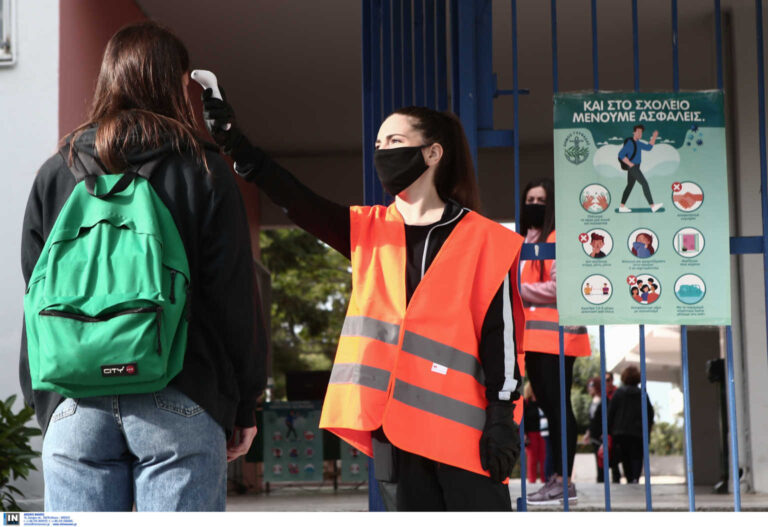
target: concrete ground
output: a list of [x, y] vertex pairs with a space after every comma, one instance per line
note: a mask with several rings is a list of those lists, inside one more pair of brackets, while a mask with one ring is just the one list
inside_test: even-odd
[[[336, 492], [329, 486], [316, 488], [274, 488], [269, 494], [249, 495], [232, 495], [228, 497], [227, 511], [278, 511], [307, 512], [314, 511], [359, 512], [368, 510], [368, 487], [352, 488], [341, 488]], [[669, 484], [655, 483], [652, 487], [652, 505], [654, 511], [689, 511], [687, 488], [684, 484], [674, 483]], [[645, 487], [641, 480], [640, 485], [611, 485], [611, 503], [613, 511], [642, 511], [646, 510]], [[571, 511], [605, 511], [604, 485], [596, 483], [578, 483], [577, 488], [579, 503], [571, 507]], [[696, 489], [695, 508], [699, 511], [734, 511], [734, 495], [714, 495], [709, 487]], [[768, 511], [768, 494], [741, 494], [743, 511]], [[520, 495], [520, 479], [510, 482], [510, 492], [514, 503]], [[563, 506], [529, 507], [529, 511], [561, 511]], [[535, 490], [542, 484], [528, 485], [528, 491]]]

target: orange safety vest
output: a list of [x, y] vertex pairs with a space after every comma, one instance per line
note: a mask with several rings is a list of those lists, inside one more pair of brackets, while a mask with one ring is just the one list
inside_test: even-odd
[[[524, 301], [525, 313], [525, 351], [555, 354], [559, 354], [559, 317], [556, 303], [550, 304], [536, 304]], [[564, 326], [564, 354], [570, 357], [589, 356], [591, 352], [591, 347], [586, 327], [582, 326]], [[521, 280], [523, 284], [549, 281], [551, 270], [554, 260], [525, 261], [521, 273]], [[547, 238], [547, 243], [554, 243], [556, 239], [554, 230]], [[543, 261], [544, 267], [543, 279], [540, 275], [540, 266]]]
[[[406, 251], [404, 221], [394, 205], [351, 208], [351, 238], [352, 292], [321, 416], [320, 427], [329, 430], [368, 455], [372, 457], [371, 432], [381, 427], [392, 444], [401, 449], [436, 461], [487, 475], [480, 465], [479, 442], [485, 422], [486, 397], [483, 371], [478, 350], [483, 321], [492, 300], [502, 284], [514, 278], [523, 237], [474, 212], [468, 212], [455, 227], [443, 245], [406, 306]], [[518, 293], [511, 296], [516, 333], [507, 335], [519, 351], [522, 343], [523, 307]], [[523, 371], [521, 352], [518, 357], [518, 367]]]

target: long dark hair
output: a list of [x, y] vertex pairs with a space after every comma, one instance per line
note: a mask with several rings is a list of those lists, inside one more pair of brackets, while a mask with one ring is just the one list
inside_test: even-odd
[[481, 209], [478, 186], [475, 177], [474, 167], [467, 139], [462, 125], [457, 116], [448, 112], [439, 112], [426, 107], [408, 106], [397, 110], [393, 113], [411, 117], [411, 124], [413, 128], [420, 131], [425, 138], [426, 144], [439, 143], [443, 149], [443, 155], [437, 166], [435, 174], [435, 184], [439, 197], [445, 201], [451, 199], [463, 206], [476, 211]]
[[[533, 243], [544, 243], [555, 228], [555, 213], [554, 209], [555, 199], [555, 195], [554, 184], [550, 178], [539, 178], [533, 180], [526, 185], [521, 195], [520, 233], [525, 237], [530, 227], [529, 219], [522, 213], [528, 192], [532, 188], [540, 187], [544, 188], [546, 196], [545, 209], [545, 213], [539, 236]], [[539, 269], [540, 280], [543, 280], [544, 274], [544, 267], [541, 260], [534, 260], [532, 263], [533, 269]]]
[[127, 166], [126, 156], [131, 152], [156, 149], [170, 142], [176, 151], [192, 150], [207, 167], [201, 145], [195, 134], [196, 122], [192, 108], [184, 93], [182, 78], [189, 70], [189, 57], [187, 49], [178, 37], [165, 28], [153, 22], [144, 22], [125, 26], [112, 36], [105, 49], [92, 104], [87, 121], [73, 132], [70, 141], [70, 164], [72, 159], [75, 142], [86, 129], [97, 125], [95, 145], [99, 159], [108, 170], [118, 172]]

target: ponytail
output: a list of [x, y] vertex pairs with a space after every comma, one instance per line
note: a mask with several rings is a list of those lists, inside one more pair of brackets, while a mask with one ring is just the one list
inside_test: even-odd
[[468, 142], [462, 124], [456, 115], [448, 112], [439, 112], [425, 107], [409, 106], [395, 111], [394, 113], [410, 117], [413, 128], [420, 131], [424, 137], [426, 144], [439, 143], [443, 149], [443, 155], [437, 166], [435, 174], [435, 186], [440, 197], [444, 201], [453, 200], [462, 206], [480, 212], [481, 206], [474, 168]]

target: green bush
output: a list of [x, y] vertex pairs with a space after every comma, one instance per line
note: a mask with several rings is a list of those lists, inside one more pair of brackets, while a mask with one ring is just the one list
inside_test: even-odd
[[683, 429], [678, 425], [666, 422], [656, 422], [651, 431], [649, 447], [650, 453], [657, 455], [679, 455], [683, 453]]
[[16, 414], [11, 410], [17, 396], [13, 395], [4, 401], [0, 401], [0, 510], [7, 511], [17, 511], [21, 510], [17, 503], [14, 495], [23, 498], [23, 493], [10, 483], [19, 478], [26, 479], [29, 473], [37, 468], [31, 462], [41, 454], [33, 450], [29, 444], [29, 438], [42, 434], [39, 429], [25, 426], [33, 416], [35, 411], [30, 407], [26, 407]]

